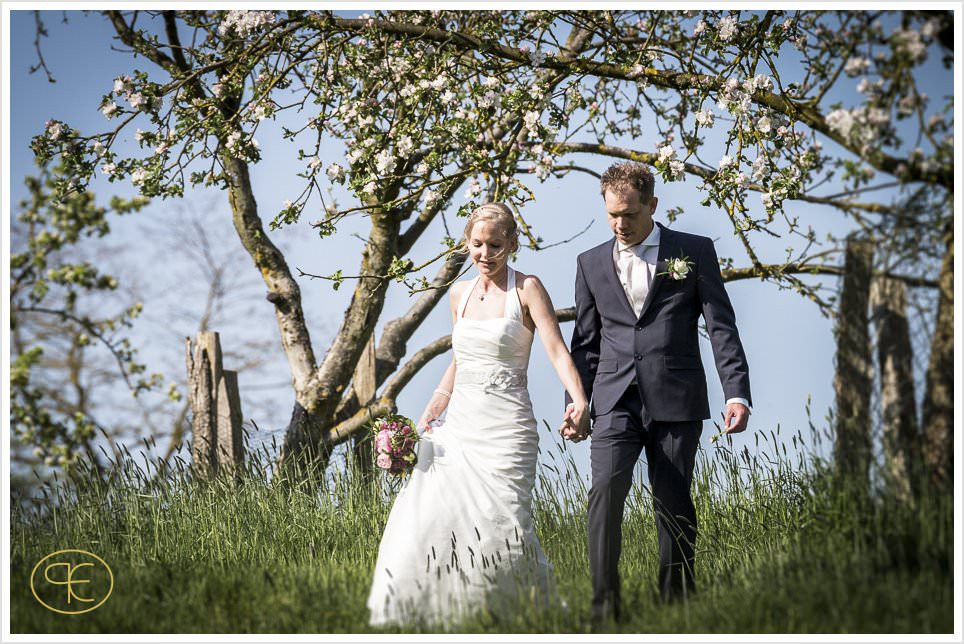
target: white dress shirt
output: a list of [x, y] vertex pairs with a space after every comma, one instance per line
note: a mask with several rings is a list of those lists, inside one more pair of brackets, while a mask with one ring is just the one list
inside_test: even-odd
[[[630, 304], [637, 317], [641, 314], [643, 305], [648, 294], [657, 265], [660, 240], [660, 228], [654, 224], [651, 233], [640, 243], [630, 246], [624, 245], [617, 239], [613, 249], [613, 260], [618, 277]], [[750, 410], [748, 399], [742, 398], [729, 398], [725, 404], [740, 403]]]

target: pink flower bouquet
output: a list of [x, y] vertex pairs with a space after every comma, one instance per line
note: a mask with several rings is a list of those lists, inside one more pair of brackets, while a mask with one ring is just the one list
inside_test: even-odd
[[419, 439], [414, 422], [406, 417], [395, 415], [389, 415], [375, 420], [372, 425], [374, 444], [375, 463], [377, 467], [386, 471], [390, 474], [403, 477], [409, 474], [417, 462], [417, 455], [414, 448]]

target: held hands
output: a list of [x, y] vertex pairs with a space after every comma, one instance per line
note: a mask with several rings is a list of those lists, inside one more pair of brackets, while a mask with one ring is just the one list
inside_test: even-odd
[[574, 403], [570, 403], [566, 408], [562, 423], [559, 428], [560, 433], [564, 439], [574, 442], [579, 442], [583, 440], [588, 436], [589, 430], [589, 420], [588, 405], [578, 405]]

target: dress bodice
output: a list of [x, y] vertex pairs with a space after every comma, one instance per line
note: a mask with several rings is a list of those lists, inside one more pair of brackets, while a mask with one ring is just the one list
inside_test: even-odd
[[475, 278], [463, 294], [457, 309], [457, 316], [452, 336], [452, 344], [456, 362], [456, 383], [487, 384], [494, 387], [524, 385], [525, 373], [528, 367], [533, 334], [523, 323], [521, 303], [516, 288], [516, 273], [511, 267], [507, 267], [507, 285], [503, 317], [475, 320], [464, 317], [465, 308], [479, 278]]

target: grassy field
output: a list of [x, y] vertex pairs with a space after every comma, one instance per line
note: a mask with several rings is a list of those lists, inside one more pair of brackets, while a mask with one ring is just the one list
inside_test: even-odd
[[[115, 480], [50, 491], [38, 511], [24, 511], [11, 504], [11, 629], [13, 633], [368, 633], [366, 599], [380, 534], [390, 508], [384, 494], [344, 473], [331, 476], [318, 496], [287, 491], [271, 483], [260, 458], [253, 458], [241, 483], [193, 481], [183, 468], [159, 478], [151, 465], [127, 459]], [[913, 505], [899, 503], [880, 488], [868, 496], [836, 480], [819, 454], [819, 433], [812, 431], [806, 443], [799, 433], [786, 451], [775, 433], [724, 439], [699, 454], [694, 491], [700, 524], [697, 560], [698, 594], [687, 602], [666, 606], [656, 601], [656, 535], [646, 487], [635, 484], [625, 518], [622, 569], [626, 622], [611, 626], [613, 633], [948, 633], [953, 631], [953, 500], [929, 494]], [[458, 627], [459, 632], [566, 633], [588, 632], [590, 584], [586, 550], [586, 483], [563, 445], [544, 432], [542, 443], [546, 464], [537, 489], [536, 519], [541, 542], [554, 567], [560, 592], [569, 602], [569, 610], [482, 618]], [[100, 608], [81, 615], [60, 615], [38, 604], [28, 587], [32, 568], [43, 556], [66, 547], [92, 551], [108, 562], [115, 576], [113, 595]]]

